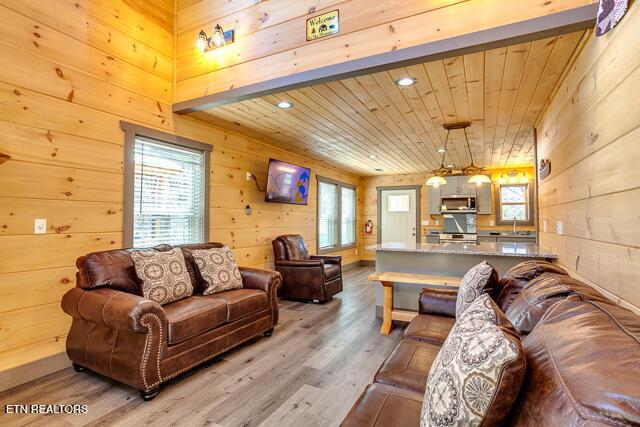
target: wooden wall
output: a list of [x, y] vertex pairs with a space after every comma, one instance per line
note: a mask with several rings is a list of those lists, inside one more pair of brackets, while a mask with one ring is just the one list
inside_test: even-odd
[[[365, 0], [285, 0], [257, 2], [253, 0], [177, 0], [176, 101], [183, 101], [222, 91], [330, 65], [506, 25], [594, 3], [596, 0], [552, 0], [543, 2], [538, 0], [502, 1], [486, 0], [395, 0], [380, 2]], [[305, 25], [308, 18], [336, 9], [340, 11], [340, 34], [311, 42], [306, 41]], [[227, 29], [235, 28], [236, 32], [236, 43], [203, 54], [194, 47], [198, 32], [203, 28], [209, 35], [217, 22]]]
[[[576, 274], [607, 291], [624, 305], [630, 304], [640, 308], [640, 224], [638, 210], [640, 203], [640, 99], [638, 92], [640, 85], [640, 41], [636, 33], [640, 25], [640, 8], [634, 3], [623, 21], [605, 37], [589, 39], [553, 99], [538, 125], [538, 157], [551, 159], [551, 175], [540, 182], [539, 197], [541, 246], [559, 254], [559, 262]], [[557, 233], [557, 221], [563, 222], [563, 235]], [[544, 232], [544, 220], [548, 228]]]
[[[377, 187], [390, 186], [421, 185], [420, 196], [421, 203], [420, 210], [421, 220], [429, 220], [429, 226], [420, 226], [421, 241], [426, 243], [426, 234], [431, 230], [442, 230], [444, 225], [442, 215], [428, 215], [428, 187], [424, 184], [431, 174], [407, 174], [405, 175], [375, 176], [363, 178], [362, 186], [363, 196], [362, 221], [371, 220], [374, 225], [373, 232], [369, 234], [364, 233], [364, 228], [361, 229], [362, 255], [362, 260], [375, 260], [375, 251], [367, 250], [366, 247], [377, 244], [378, 219], [377, 214]], [[491, 225], [491, 221], [495, 221], [495, 207], [492, 215], [478, 215], [477, 230], [511, 230], [511, 226], [503, 226]], [[500, 175], [514, 169], [496, 169], [491, 171], [491, 177], [494, 184], [493, 191]], [[516, 171], [525, 173], [532, 180], [534, 172], [533, 168], [517, 168]], [[519, 230], [528, 231], [535, 231], [535, 226], [518, 226]], [[439, 225], [435, 225], [435, 221], [439, 221]]]
[[[0, 389], [69, 364], [63, 353], [70, 318], [59, 309], [61, 295], [75, 284], [75, 258], [88, 252], [122, 247], [123, 193], [123, 135], [118, 122], [125, 120], [213, 144], [211, 187], [211, 239], [231, 244], [241, 264], [266, 268], [272, 266], [271, 238], [286, 232], [303, 233], [311, 248], [315, 248], [316, 186], [311, 187], [308, 207], [264, 203], [264, 193], [259, 193], [253, 181], [245, 181], [246, 171], [255, 174], [263, 187], [269, 156], [311, 167], [314, 172], [358, 185], [360, 178], [194, 119], [171, 115], [173, 68], [173, 0], [157, 0], [152, 5], [142, 0], [59, 0], [53, 8], [49, 2], [34, 0], [23, 1], [1, 0], [0, 17], [7, 25], [0, 26], [0, 56], [5, 59], [0, 71], [0, 152], [11, 155], [11, 159], [0, 166]], [[34, 218], [47, 218], [47, 234], [33, 235]], [[343, 252], [346, 264], [359, 259], [357, 249]], [[39, 361], [39, 371], [12, 368]], [[254, 211], [250, 217], [244, 214], [244, 206], [250, 203]]]

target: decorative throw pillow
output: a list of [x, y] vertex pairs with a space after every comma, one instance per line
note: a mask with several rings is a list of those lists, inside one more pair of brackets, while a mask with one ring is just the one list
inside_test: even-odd
[[137, 275], [141, 279], [143, 286], [143, 296], [148, 299], [155, 301], [162, 305], [188, 297], [192, 295], [193, 289], [189, 275], [187, 271], [183, 254], [179, 247], [170, 251], [160, 252], [154, 250], [136, 251], [132, 252], [131, 255]]
[[242, 278], [233, 253], [226, 245], [221, 248], [215, 248], [203, 250], [193, 250], [192, 254], [195, 262], [206, 287], [202, 294], [207, 295], [234, 289], [239, 289], [243, 287]]
[[496, 270], [489, 264], [485, 260], [467, 271], [463, 278], [458, 292], [456, 304], [456, 318], [479, 296], [485, 293], [494, 291], [497, 285], [498, 279]]
[[503, 425], [518, 394], [523, 382], [526, 371], [526, 359], [519, 338], [504, 315], [486, 293], [477, 298], [460, 317], [440, 350], [428, 375], [421, 416], [421, 427], [432, 426], [496, 426]]

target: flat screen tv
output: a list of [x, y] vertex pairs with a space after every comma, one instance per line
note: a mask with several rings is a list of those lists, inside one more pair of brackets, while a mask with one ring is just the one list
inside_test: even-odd
[[274, 159], [269, 159], [268, 176], [265, 198], [266, 202], [282, 203], [302, 205], [307, 205], [308, 192], [310, 183], [310, 169]]

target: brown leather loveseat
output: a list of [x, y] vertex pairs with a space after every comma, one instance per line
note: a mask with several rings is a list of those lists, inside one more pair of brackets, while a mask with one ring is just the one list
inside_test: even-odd
[[341, 256], [327, 256], [309, 255], [303, 237], [299, 235], [283, 235], [276, 238], [272, 243], [274, 252], [275, 266], [276, 270], [282, 274], [283, 282], [278, 294], [284, 298], [300, 300], [312, 300], [316, 302], [325, 302], [329, 300], [336, 294], [343, 290]]
[[[243, 342], [260, 335], [270, 336], [278, 321], [277, 289], [282, 281], [278, 272], [239, 267], [244, 288], [202, 296], [203, 285], [190, 251], [224, 246], [218, 243], [180, 245], [194, 290], [193, 296], [163, 306], [142, 296], [141, 287], [130, 255], [132, 248], [91, 253], [77, 259], [77, 287], [67, 292], [62, 299], [62, 309], [74, 318], [66, 342], [68, 356], [78, 371], [86, 368], [139, 389], [143, 398], [148, 401], [157, 394], [160, 384], [218, 355]], [[173, 248], [168, 245], [152, 248], [163, 252]]]
[[[496, 302], [520, 335], [527, 361], [526, 376], [518, 397], [509, 414], [507, 425], [520, 426], [583, 426], [608, 425], [613, 426], [640, 425], [640, 316], [614, 304], [587, 285], [567, 275], [563, 269], [548, 263], [531, 261], [516, 266], [503, 276]], [[342, 426], [418, 426], [429, 370], [455, 321], [456, 290], [423, 289], [419, 301], [419, 314], [405, 330], [404, 337], [378, 370], [373, 383], [366, 388], [343, 421]]]

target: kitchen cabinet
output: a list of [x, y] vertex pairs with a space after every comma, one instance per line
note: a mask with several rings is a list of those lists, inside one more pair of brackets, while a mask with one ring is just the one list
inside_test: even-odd
[[536, 243], [536, 239], [534, 236], [528, 237], [524, 237], [502, 236], [498, 236], [496, 239], [497, 242], [510, 243]]
[[441, 187], [428, 186], [428, 212], [430, 215], [439, 214], [441, 213]]
[[477, 211], [478, 214], [492, 214], [493, 210], [492, 183], [484, 183], [477, 187], [477, 195], [476, 199]]
[[445, 197], [450, 196], [459, 195], [459, 178], [461, 177], [455, 176], [445, 178], [447, 183], [441, 186], [441, 197]]
[[477, 196], [477, 185], [474, 183], [469, 183], [468, 181], [470, 177], [468, 176], [458, 176], [458, 187], [459, 195], [470, 195]]

